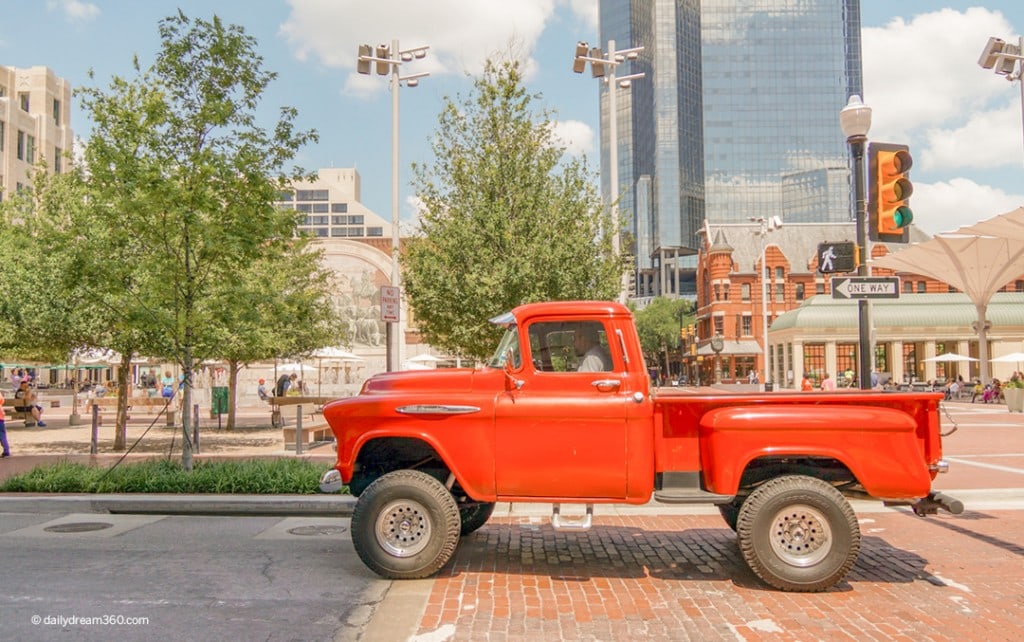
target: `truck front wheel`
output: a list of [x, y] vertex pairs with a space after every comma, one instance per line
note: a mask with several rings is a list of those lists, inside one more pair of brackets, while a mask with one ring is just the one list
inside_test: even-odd
[[351, 531], [354, 548], [366, 566], [381, 576], [390, 579], [414, 579], [428, 577], [445, 565], [454, 553], [459, 537], [461, 522], [458, 507], [450, 492], [436, 479], [422, 472], [410, 470], [400, 470], [383, 475], [367, 487], [359, 497], [351, 518]]
[[804, 592], [823, 591], [840, 581], [853, 566], [859, 553], [861, 537], [855, 514], [846, 499], [832, 486], [818, 479], [804, 476], [787, 476], [769, 480], [753, 491], [740, 508], [737, 525], [737, 534], [741, 552], [752, 571], [766, 583], [783, 590]]

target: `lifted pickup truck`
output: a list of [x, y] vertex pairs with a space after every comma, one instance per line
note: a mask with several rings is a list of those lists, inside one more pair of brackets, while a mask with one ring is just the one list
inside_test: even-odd
[[[552, 527], [561, 530], [586, 530], [592, 525], [593, 504], [611, 503], [710, 503], [718, 506], [750, 568], [769, 585], [789, 591], [821, 591], [840, 581], [855, 563], [860, 547], [860, 529], [847, 497], [880, 499], [890, 504], [910, 505], [922, 516], [944, 509], [959, 514], [961, 502], [930, 490], [934, 476], [948, 467], [942, 459], [938, 393], [897, 393], [653, 394], [631, 313], [624, 305], [608, 302], [549, 302], [523, 305], [490, 321], [506, 329], [491, 362], [482, 368], [388, 373], [368, 378], [358, 396], [329, 402], [323, 413], [337, 439], [337, 463], [320, 479], [323, 492], [334, 492], [346, 485], [358, 500], [351, 519], [352, 542], [363, 563], [385, 578], [426, 578], [448, 563], [461, 537], [483, 526], [499, 501], [553, 503]], [[561, 504], [586, 504], [586, 515], [570, 521], [561, 514]]]

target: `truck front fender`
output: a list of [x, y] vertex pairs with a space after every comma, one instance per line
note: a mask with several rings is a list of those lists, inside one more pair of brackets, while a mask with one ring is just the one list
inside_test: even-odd
[[354, 473], [354, 465], [366, 445], [372, 442], [417, 442], [434, 453], [439, 461], [455, 478], [458, 484], [469, 496], [481, 501], [495, 501], [493, 458], [488, 456], [468, 456], [462, 449], [475, 450], [479, 453], [488, 447], [470, 436], [469, 431], [461, 432], [466, 443], [437, 438], [436, 430], [427, 430], [425, 426], [418, 426], [416, 421], [399, 420], [381, 424], [358, 435], [345, 449], [345, 461], [337, 468], [345, 480], [351, 480]]
[[725, 406], [708, 411], [700, 419], [701, 462], [706, 485], [711, 492], [726, 495], [736, 495], [744, 471], [751, 461], [764, 457], [780, 458], [793, 457], [829, 458], [837, 460], [847, 467], [869, 495], [880, 498], [917, 498], [926, 496], [930, 490], [931, 478], [926, 461], [923, 436], [918, 435], [918, 424], [912, 416], [894, 408], [845, 405], [773, 405]]

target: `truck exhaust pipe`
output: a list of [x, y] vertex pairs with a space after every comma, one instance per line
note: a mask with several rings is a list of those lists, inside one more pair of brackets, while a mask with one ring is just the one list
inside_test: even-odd
[[926, 497], [912, 504], [912, 507], [916, 515], [925, 516], [937, 513], [940, 508], [954, 515], [958, 515], [962, 513], [964, 509], [963, 502], [947, 495], [941, 492], [933, 492]]

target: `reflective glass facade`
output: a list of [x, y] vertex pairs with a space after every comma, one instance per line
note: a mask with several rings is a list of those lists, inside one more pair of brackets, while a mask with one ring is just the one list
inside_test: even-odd
[[[862, 94], [859, 0], [600, 0], [601, 46], [614, 39], [617, 50], [640, 45], [645, 48], [637, 61], [619, 66], [618, 75], [641, 72], [646, 76], [617, 94], [617, 122], [620, 210], [634, 244], [637, 267], [635, 295], [693, 294], [691, 264], [705, 216], [713, 224], [745, 222], [751, 217], [778, 215], [788, 222], [843, 222], [851, 219], [849, 157], [837, 116], [851, 94]], [[607, 182], [608, 140], [602, 140], [602, 172], [605, 194], [611, 194]], [[602, 132], [607, 132], [607, 90], [602, 88]]]

